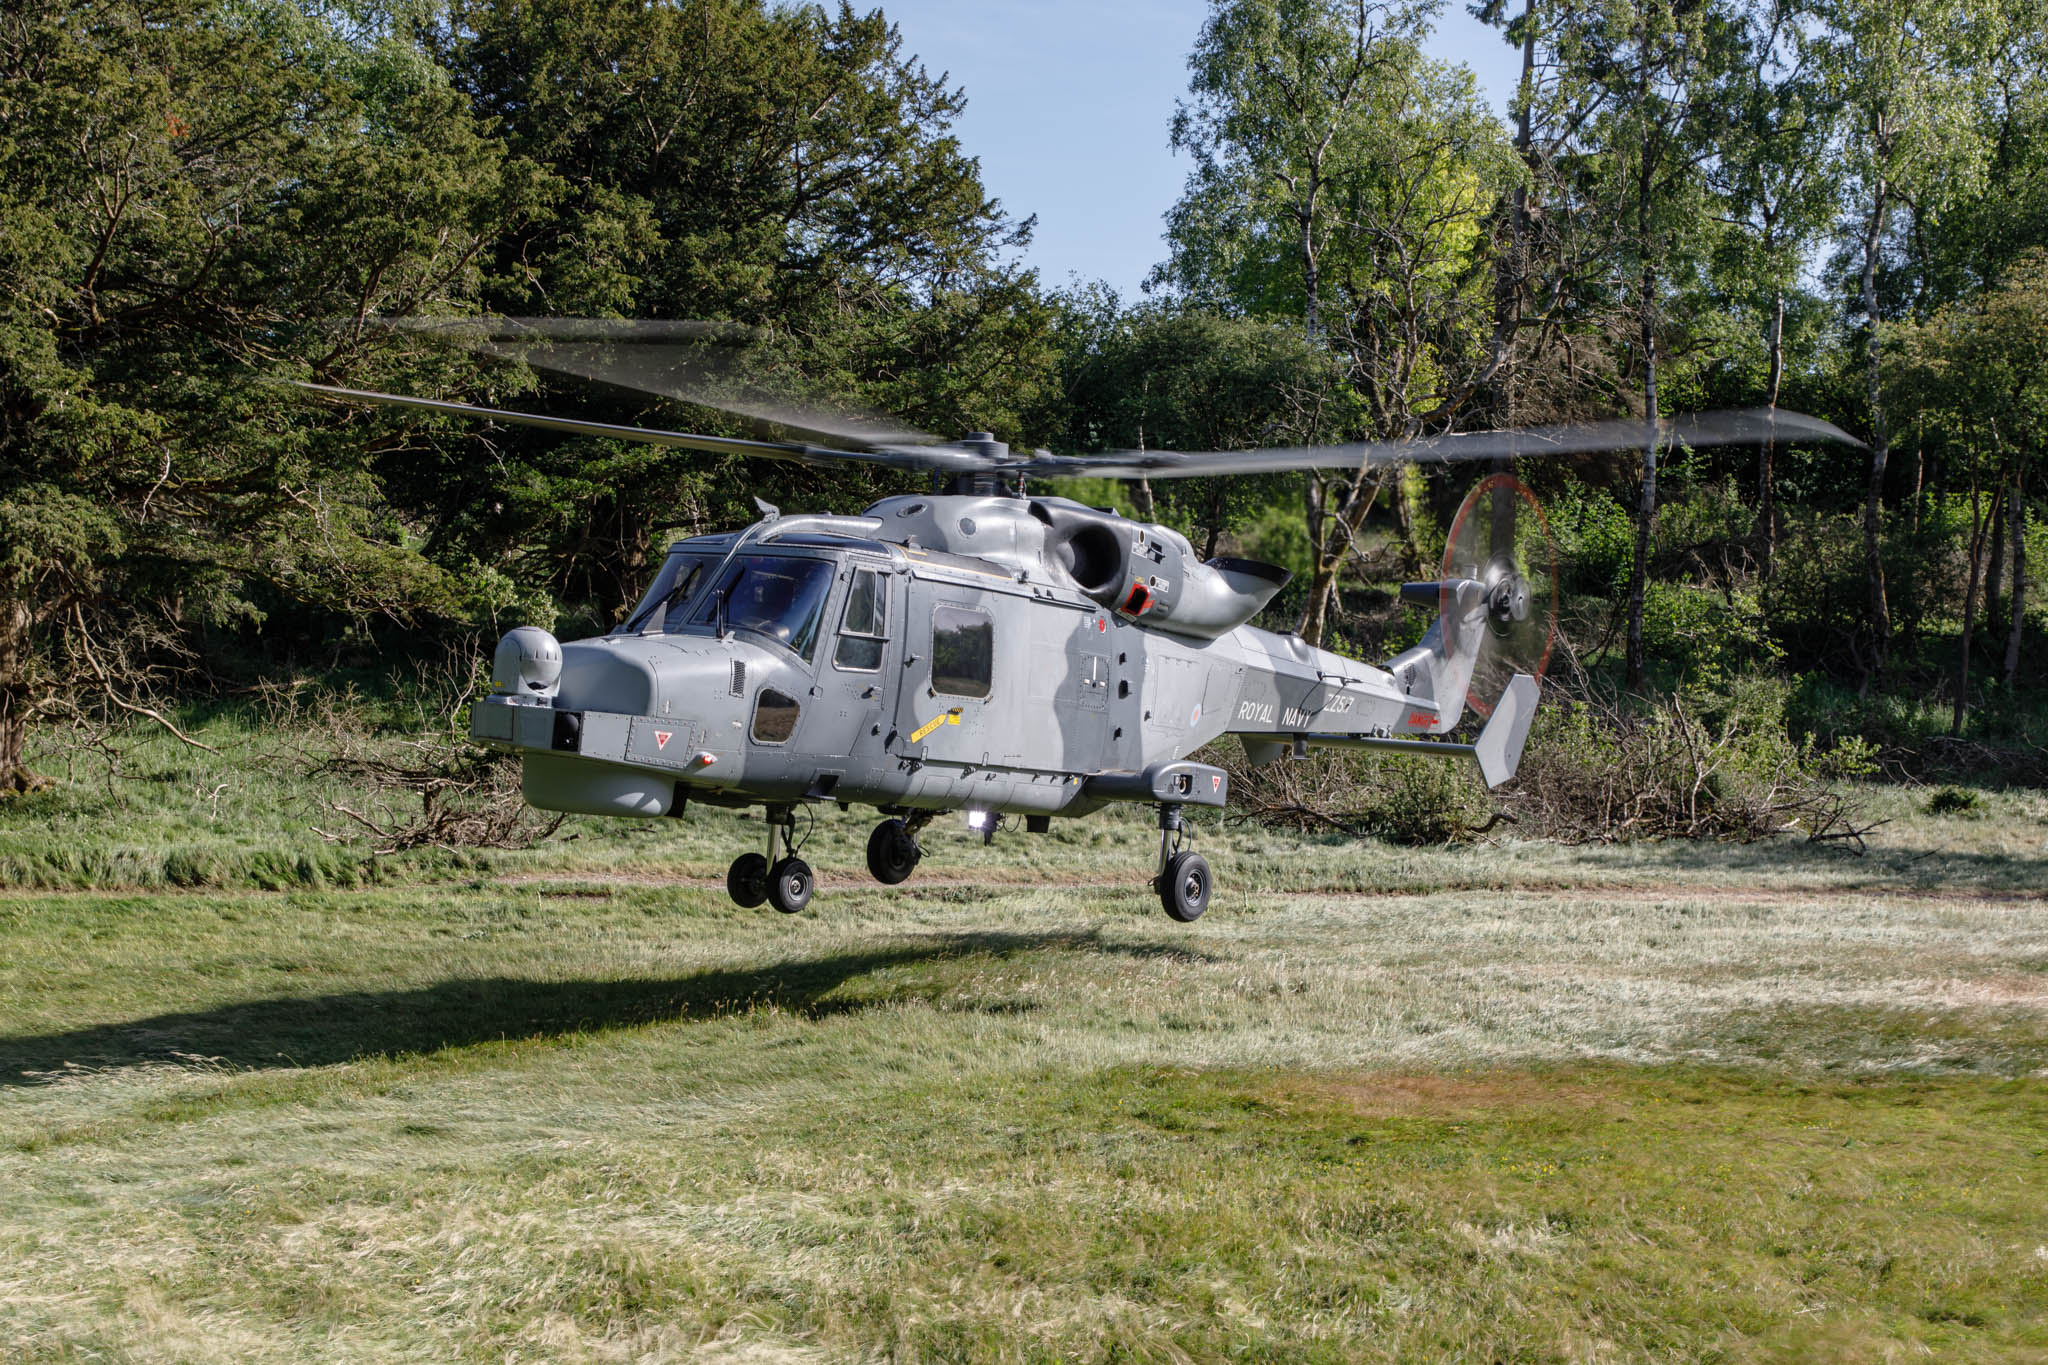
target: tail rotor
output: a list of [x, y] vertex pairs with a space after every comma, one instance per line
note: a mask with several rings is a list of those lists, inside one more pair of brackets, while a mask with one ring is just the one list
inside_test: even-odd
[[1548, 523], [1533, 493], [1511, 474], [1496, 473], [1478, 483], [1467, 495], [1450, 525], [1439, 582], [1439, 603], [1445, 652], [1472, 668], [1466, 700], [1481, 716], [1489, 716], [1515, 674], [1527, 674], [1541, 683], [1556, 641], [1558, 570], [1556, 547]]

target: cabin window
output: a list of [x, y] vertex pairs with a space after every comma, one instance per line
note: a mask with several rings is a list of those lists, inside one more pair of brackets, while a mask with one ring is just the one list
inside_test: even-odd
[[989, 697], [991, 691], [993, 660], [993, 620], [985, 611], [941, 605], [934, 610], [931, 655], [931, 686], [935, 692], [976, 699]]
[[752, 725], [752, 737], [756, 742], [766, 744], [780, 744], [788, 741], [793, 734], [800, 714], [800, 706], [796, 700], [773, 688], [763, 688], [757, 695]]
[[834, 662], [841, 669], [855, 671], [875, 671], [880, 668], [886, 637], [886, 584], [880, 572], [857, 569], [853, 574], [847, 596]]

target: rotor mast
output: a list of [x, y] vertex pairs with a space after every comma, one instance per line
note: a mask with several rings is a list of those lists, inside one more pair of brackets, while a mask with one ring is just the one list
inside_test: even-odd
[[1024, 497], [1024, 476], [1021, 470], [1010, 472], [1003, 467], [1012, 463], [1008, 443], [996, 440], [990, 431], [973, 432], [950, 443], [954, 448], [978, 455], [988, 462], [984, 468], [950, 471], [939, 469], [933, 470], [931, 492], [935, 495], [951, 495], [981, 497]]

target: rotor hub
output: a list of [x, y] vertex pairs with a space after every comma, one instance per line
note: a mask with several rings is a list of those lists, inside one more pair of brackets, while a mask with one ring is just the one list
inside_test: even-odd
[[1528, 579], [1511, 568], [1502, 568], [1496, 572], [1487, 590], [1486, 605], [1489, 618], [1496, 627], [1506, 627], [1527, 621], [1530, 615], [1532, 595]]

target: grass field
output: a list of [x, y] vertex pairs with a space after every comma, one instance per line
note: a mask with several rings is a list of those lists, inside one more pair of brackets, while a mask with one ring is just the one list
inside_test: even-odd
[[384, 861], [320, 839], [320, 791], [252, 761], [257, 737], [221, 730], [222, 760], [162, 748], [131, 763], [143, 780], [79, 784], [0, 814], [0, 1357], [19, 1361], [1208, 1360], [2043, 1360], [2048, 1337], [2048, 797], [1991, 793], [1971, 816], [1930, 817], [1923, 792], [1877, 795], [1886, 824], [1866, 858], [1797, 845], [1580, 849], [1509, 842], [1435, 851], [1204, 828], [1222, 894], [1197, 926], [1170, 924], [1144, 888], [1153, 834], [1142, 819], [1099, 819], [980, 842], [937, 826], [918, 877], [890, 892], [856, 877], [864, 820], [827, 812], [809, 849], [826, 887], [801, 917], [732, 908], [716, 879], [761, 826], [718, 813], [647, 826], [573, 825], [535, 852]]

